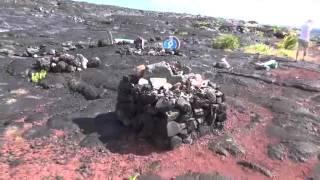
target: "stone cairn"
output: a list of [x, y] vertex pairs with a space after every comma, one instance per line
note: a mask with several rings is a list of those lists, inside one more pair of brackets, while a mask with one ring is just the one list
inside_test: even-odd
[[216, 129], [222, 129], [226, 118], [226, 107], [224, 95], [219, 89], [217, 85], [212, 83], [208, 80], [202, 79], [201, 75], [190, 73], [192, 69], [177, 62], [168, 63], [164, 62], [154, 64], [137, 66], [136, 73], [132, 75], [124, 76], [119, 85], [116, 109], [116, 113], [120, 121], [126, 126], [130, 127], [137, 132], [138, 136], [149, 140], [159, 148], [174, 149], [183, 143], [188, 144], [192, 144], [194, 140], [201, 136], [205, 135]]
[[86, 69], [89, 67], [98, 67], [101, 63], [99, 58], [98, 57], [92, 58], [94, 59], [89, 60], [81, 54], [72, 55], [66, 53], [58, 55], [58, 54], [53, 53], [52, 56], [47, 56], [37, 59], [36, 63], [36, 67], [39, 69], [43, 69], [52, 72], [70, 72], [81, 71]]

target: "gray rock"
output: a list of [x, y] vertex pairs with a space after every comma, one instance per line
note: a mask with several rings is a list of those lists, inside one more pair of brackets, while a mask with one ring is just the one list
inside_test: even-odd
[[288, 143], [289, 149], [289, 158], [291, 158], [293, 160], [303, 162], [307, 161], [308, 158], [315, 156], [318, 154], [320, 149], [318, 145], [316, 145], [311, 142], [293, 142], [289, 144]]
[[178, 134], [185, 128], [186, 128], [186, 124], [180, 124], [174, 121], [170, 121], [169, 123], [168, 121], [167, 128], [167, 133], [168, 137], [172, 137]]
[[199, 129], [199, 135], [202, 136], [209, 134], [211, 132], [211, 128], [208, 126], [200, 126]]
[[156, 110], [160, 111], [161, 112], [165, 112], [173, 109], [175, 104], [175, 103], [174, 99], [168, 99], [164, 97], [162, 98], [160, 98], [157, 102], [155, 106]]
[[56, 50], [54, 49], [50, 49], [48, 53], [50, 55], [55, 55], [56, 54]]
[[178, 110], [172, 109], [174, 110], [172, 110], [165, 112], [166, 117], [167, 121], [172, 121], [176, 120], [179, 116], [180, 115], [180, 111]]
[[34, 126], [34, 127], [28, 130], [24, 133], [23, 132], [23, 137], [27, 139], [32, 139], [44, 137], [48, 137], [50, 134], [51, 136], [52, 130], [48, 129], [48, 127], [44, 126]]
[[77, 47], [75, 48], [81, 49], [85, 49], [89, 47], [89, 43], [81, 41], [78, 41], [75, 46]]
[[219, 146], [213, 149], [210, 149], [213, 151], [217, 154], [221, 155], [226, 157], [229, 156], [229, 152], [223, 147]]
[[188, 120], [187, 123], [187, 127], [189, 131], [193, 131], [197, 129], [198, 128], [198, 124], [196, 120], [193, 118], [192, 118]]
[[148, 65], [146, 66], [145, 77], [148, 78], [152, 77], [161, 78], [166, 78], [168, 82], [168, 83], [172, 84], [176, 84], [177, 82], [181, 82], [182, 80], [182, 76], [178, 75], [174, 75], [172, 70], [169, 64], [163, 61], [155, 64]]
[[56, 115], [58, 116], [54, 116], [49, 119], [48, 119], [47, 123], [47, 127], [49, 127], [51, 129], [66, 130], [76, 132], [76, 131], [80, 131], [79, 127], [69, 119], [67, 117], [60, 115]]
[[54, 72], [59, 72], [59, 70], [57, 64], [53, 62], [51, 62], [50, 67], [50, 69]]
[[239, 99], [230, 98], [229, 100], [231, 101], [227, 102], [231, 105], [233, 105], [238, 112], [243, 113], [247, 110], [247, 109], [242, 101], [238, 100]]
[[280, 144], [276, 144], [278, 145], [268, 145], [268, 155], [271, 159], [276, 160], [284, 160], [286, 152], [285, 153], [285, 149], [284, 145]]
[[63, 72], [66, 71], [67, 67], [67, 63], [63, 62], [65, 61], [61, 61], [57, 64], [57, 68], [59, 72]]
[[191, 173], [189, 174], [178, 176], [174, 179], [177, 180], [231, 180], [231, 178], [223, 176], [217, 173], [210, 174], [196, 173]]
[[53, 73], [49, 73], [46, 77], [46, 78], [41, 81], [38, 85], [44, 88], [45, 89], [49, 89], [53, 88], [57, 89], [64, 88], [67, 83], [66, 79], [62, 76], [61, 76], [58, 74]]
[[183, 65], [185, 66], [182, 66], [182, 70], [184, 74], [188, 74], [191, 73], [192, 69], [191, 67], [187, 66]]
[[27, 117], [26, 118], [24, 121], [28, 123], [33, 123], [37, 122], [44, 121], [46, 117], [47, 116], [43, 113], [37, 112], [39, 113], [35, 113], [31, 115], [30, 115]]
[[90, 68], [96, 68], [100, 66], [101, 65], [101, 61], [99, 57], [95, 57], [93, 58], [89, 61], [87, 65], [89, 69]]
[[59, 61], [59, 57], [52, 57], [51, 60], [51, 62], [58, 63]]
[[80, 62], [81, 65], [76, 67], [80, 67], [84, 70], [87, 69], [87, 65], [89, 61], [88, 60], [88, 59], [81, 54], [77, 54], [76, 57], [76, 62]]
[[158, 63], [149, 65], [146, 66], [146, 77], [151, 77], [166, 78], [170, 77], [174, 74], [173, 73], [171, 69], [169, 64], [163, 61]]
[[199, 124], [203, 124], [205, 122], [205, 118], [204, 117], [200, 117], [196, 119], [198, 123]]
[[39, 53], [39, 49], [40, 51], [39, 47], [28, 47], [26, 50], [26, 51], [30, 57], [33, 57], [34, 54]]
[[161, 176], [156, 175], [152, 175], [146, 174], [148, 175], [143, 175], [139, 176], [139, 180], [162, 180]]
[[189, 136], [188, 136], [185, 138], [183, 138], [183, 143], [186, 144], [190, 144], [190, 146], [193, 142], [193, 140], [190, 134]]
[[144, 85], [148, 85], [149, 83], [149, 81], [143, 78], [140, 78], [138, 84], [139, 85], [143, 86]]
[[320, 178], [320, 165], [318, 162], [314, 167], [312, 171], [311, 176], [308, 178], [305, 179], [312, 180], [319, 180]]
[[181, 138], [178, 136], [173, 136], [170, 141], [170, 148], [173, 149], [177, 148], [178, 147], [182, 144], [182, 138]]
[[[77, 65], [73, 62], [75, 61], [75, 57], [73, 55], [67, 54], [62, 54], [61, 56], [60, 54], [59, 60], [62, 61], [63, 61], [71, 65]], [[80, 64], [79, 67], [81, 64], [80, 62]]]
[[69, 47], [73, 46], [73, 42], [72, 41], [68, 41], [61, 44], [63, 47]]
[[97, 133], [94, 133], [90, 134], [83, 139], [79, 144], [81, 147], [92, 148], [100, 148], [104, 149], [105, 147], [104, 145], [99, 138], [100, 138], [98, 134]]
[[192, 108], [191, 110], [191, 106], [190, 102], [185, 99], [186, 98], [180, 97], [177, 101], [176, 106], [179, 110], [185, 113], [191, 112]]
[[67, 68], [67, 72], [75, 72], [76, 71], [76, 67], [71, 65], [68, 65]]
[[0, 55], [4, 55], [7, 56], [15, 54], [14, 53], [14, 51], [9, 49], [0, 49]]
[[79, 80], [72, 79], [69, 83], [69, 85], [70, 89], [83, 95], [87, 100], [92, 100], [97, 99], [99, 98], [98, 94], [99, 95], [95, 87], [92, 86], [82, 81], [77, 81]]
[[37, 67], [38, 67], [42, 69], [49, 70], [50, 70], [51, 63], [50, 58], [51, 57], [45, 57], [37, 59], [37, 63], [36, 61]]
[[273, 173], [271, 171], [264, 167], [258, 164], [242, 160], [240, 161], [239, 161], [236, 163], [246, 168], [248, 168], [259, 172], [268, 177], [273, 177]]
[[165, 78], [150, 78], [150, 81], [153, 88], [158, 90], [159, 89], [166, 86], [168, 83], [167, 84], [167, 79]]
[[228, 136], [224, 136], [219, 139], [211, 142], [209, 144], [209, 149], [216, 153], [221, 150], [225, 149], [226, 150], [231, 154], [236, 157], [240, 156], [245, 154], [245, 151], [243, 147], [236, 143], [232, 137]]
[[32, 64], [35, 63], [36, 63], [36, 61], [28, 59], [24, 60], [20, 59], [15, 59], [8, 65], [6, 70], [10, 75], [15, 76], [20, 76], [24, 78], [31, 75], [32, 71]]
[[223, 58], [223, 59], [215, 64], [216, 69], [217, 68], [224, 69], [229, 69], [231, 67], [229, 63]]
[[198, 117], [205, 115], [204, 114], [204, 110], [201, 108], [197, 108], [199, 109], [194, 109], [194, 115]]
[[37, 6], [39, 7], [35, 7], [35, 11], [36, 10], [40, 12], [44, 12], [46, 10], [41, 6]]

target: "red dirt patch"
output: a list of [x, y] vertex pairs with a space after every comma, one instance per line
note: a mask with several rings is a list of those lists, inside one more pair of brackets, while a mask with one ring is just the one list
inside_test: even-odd
[[320, 73], [311, 71], [309, 70], [300, 69], [294, 68], [290, 68], [288, 69], [280, 69], [274, 70], [271, 72], [272, 76], [276, 78], [278, 80], [315, 80], [319, 80], [320, 78]]
[[[245, 156], [237, 158], [231, 156], [227, 157], [219, 156], [208, 149], [208, 142], [218, 136], [210, 135], [202, 138], [192, 145], [184, 145], [174, 151], [166, 152], [154, 152], [146, 156], [142, 156], [131, 154], [105, 153], [92, 149], [78, 149], [72, 150], [78, 145], [60, 145], [57, 141], [65, 136], [64, 132], [55, 131], [54, 135], [48, 139], [29, 142], [18, 136], [12, 138], [8, 138], [0, 151], [0, 168], [2, 172], [0, 174], [0, 179], [25, 179], [33, 177], [33, 179], [54, 178], [61, 175], [65, 179], [120, 179], [132, 175], [137, 172], [145, 173], [150, 172], [159, 174], [166, 180], [178, 175], [184, 174], [190, 171], [195, 172], [217, 172], [235, 179], [267, 179], [267, 177], [259, 173], [245, 169], [237, 165], [237, 160], [244, 159], [248, 161], [257, 163], [269, 169], [274, 173], [275, 179], [304, 179], [305, 176], [310, 173], [315, 161], [311, 161], [303, 164], [296, 164], [286, 159], [285, 161], [273, 161], [267, 157], [267, 145], [278, 141], [268, 137], [265, 132], [265, 128], [267, 124], [271, 123], [272, 116], [271, 112], [266, 109], [251, 103], [241, 100], [249, 111], [242, 113], [237, 112], [234, 108], [230, 107], [228, 111], [228, 122], [226, 125], [226, 131], [232, 135], [236, 141], [245, 148], [246, 152]], [[261, 115], [261, 122], [255, 124], [251, 122], [250, 115], [251, 111]], [[23, 161], [15, 166], [9, 166], [8, 159], [17, 158]], [[138, 144], [132, 149], [149, 150], [153, 148], [148, 145]], [[159, 162], [159, 166], [150, 167], [151, 162]], [[34, 144], [39, 145], [34, 148]]]

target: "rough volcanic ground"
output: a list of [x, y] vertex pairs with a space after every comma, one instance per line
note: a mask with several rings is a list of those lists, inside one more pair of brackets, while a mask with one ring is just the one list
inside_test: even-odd
[[[64, 1], [37, 1], [25, 0], [21, 1], [5, 0], [0, 2], [0, 130], [0, 179], [122, 179], [138, 173], [143, 174], [140, 179], [170, 179], [184, 174], [177, 179], [215, 178], [219, 179], [320, 179], [320, 164], [318, 158], [320, 150], [320, 64], [305, 62], [296, 63], [290, 60], [276, 58], [280, 63], [280, 68], [271, 71], [255, 70], [253, 62], [257, 61], [256, 56], [236, 52], [226, 52], [208, 47], [216, 33], [205, 29], [197, 29], [192, 26], [193, 22], [198, 21], [200, 17], [185, 15], [156, 13]], [[224, 130], [202, 138], [191, 145], [185, 145], [173, 151], [165, 152], [158, 150], [139, 138], [120, 124], [113, 112], [115, 108], [118, 84], [122, 76], [131, 73], [134, 67], [141, 64], [165, 61], [177, 60], [191, 67], [193, 71], [199, 73], [220, 85], [223, 92], [227, 95], [228, 109], [228, 121]], [[182, 52], [185, 56], [156, 56], [120, 55], [116, 52], [122, 46], [90, 47], [78, 48], [67, 53], [74, 54], [83, 54], [86, 58], [100, 57], [102, 66], [74, 73], [50, 73], [43, 83], [36, 85], [28, 81], [27, 75], [37, 58], [22, 56], [27, 47], [44, 45], [62, 52], [62, 43], [68, 41], [90, 43], [106, 37], [106, 30], [110, 30], [116, 38], [134, 38], [139, 35], [149, 39], [163, 38], [178, 31], [185, 32], [178, 35], [182, 42]], [[80, 80], [102, 94], [93, 100], [88, 100], [80, 93], [70, 90], [69, 85], [73, 79]], [[227, 54], [233, 70], [229, 71], [214, 68], [213, 64]]]

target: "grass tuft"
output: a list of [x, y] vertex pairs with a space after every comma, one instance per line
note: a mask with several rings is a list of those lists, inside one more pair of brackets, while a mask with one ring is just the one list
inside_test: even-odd
[[220, 49], [229, 49], [233, 50], [239, 48], [240, 46], [240, 41], [238, 37], [234, 35], [229, 34], [225, 34], [218, 37], [218, 38], [213, 41], [212, 46], [213, 48]]

